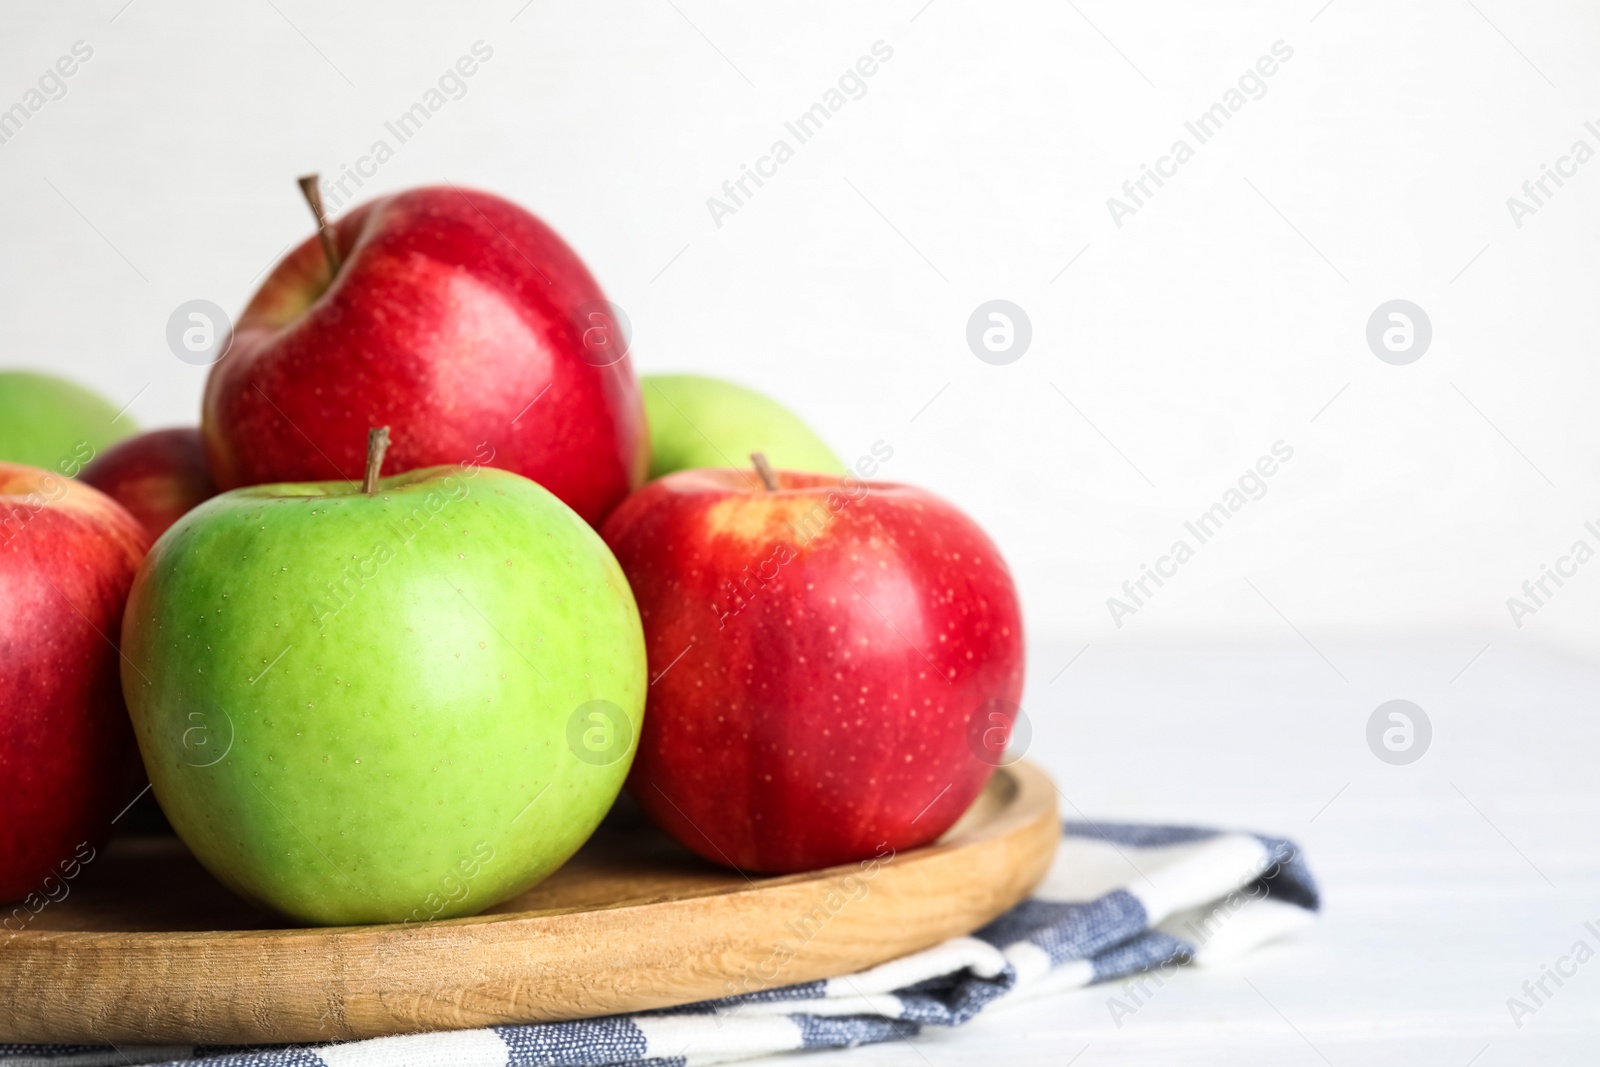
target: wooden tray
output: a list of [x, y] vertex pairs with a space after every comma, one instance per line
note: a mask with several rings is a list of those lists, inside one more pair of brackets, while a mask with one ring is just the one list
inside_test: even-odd
[[975, 804], [938, 843], [889, 858], [867, 876], [855, 865], [798, 875], [749, 879], [699, 860], [625, 810], [613, 816], [566, 866], [538, 886], [480, 916], [411, 926], [292, 928], [238, 900], [209, 876], [174, 837], [122, 838], [96, 856], [61, 902], [49, 904], [0, 948], [0, 1041], [115, 1043], [253, 1043], [308, 1042], [580, 1017], [657, 1008], [849, 973], [972, 931], [1021, 900], [1045, 874], [1060, 836], [1053, 785], [1039, 769], [1020, 762], [999, 770]]

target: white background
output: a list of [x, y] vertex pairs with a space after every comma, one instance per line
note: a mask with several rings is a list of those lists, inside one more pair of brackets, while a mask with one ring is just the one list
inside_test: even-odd
[[[311, 228], [293, 178], [352, 164], [479, 39], [494, 57], [370, 182], [362, 196], [448, 179], [512, 196], [556, 226], [633, 320], [637, 366], [733, 376], [794, 406], [849, 459], [882, 438], [896, 449], [884, 476], [928, 485], [976, 515], [1016, 570], [1034, 647], [1029, 700], [1039, 757], [1058, 777], [1066, 814], [1252, 826], [1302, 839], [1331, 901], [1325, 927], [1251, 972], [1279, 1016], [1231, 977], [1185, 983], [1125, 1030], [1110, 1030], [1100, 990], [995, 1033], [1055, 1064], [1094, 1042], [1084, 1064], [1248, 1047], [1274, 1062], [1354, 1062], [1464, 1062], [1492, 1043], [1480, 1066], [1577, 1049], [1596, 1026], [1593, 973], [1520, 1032], [1503, 1007], [1595, 914], [1594, 672], [1566, 657], [1588, 657], [1600, 627], [1600, 561], [1589, 564], [1519, 630], [1505, 603], [1600, 518], [1594, 236], [1600, 215], [1600, 159], [1587, 164], [1519, 229], [1505, 202], [1600, 120], [1600, 10], [1573, 0], [1241, 3], [719, 3], [708, 0], [329, 5], [297, 0], [109, 0], [12, 12], [0, 41], [0, 108], [81, 39], [95, 56], [0, 152], [0, 364], [48, 368], [93, 385], [149, 426], [196, 421], [204, 371], [174, 359], [163, 338], [170, 311], [196, 297], [238, 310], [278, 255]], [[1120, 630], [1104, 604], [1280, 438], [1296, 451], [1268, 488]], [[1140, 211], [1116, 227], [1105, 205], [1281, 39], [1294, 58]], [[716, 226], [705, 204], [881, 39], [894, 58], [737, 213]], [[1435, 748], [1413, 767], [1385, 767], [1365, 749], [1370, 710], [1393, 696], [1419, 700], [1433, 716]], [[1379, 362], [1364, 341], [1368, 315], [1393, 298], [1415, 301], [1432, 318], [1433, 345], [1408, 367]], [[964, 340], [972, 309], [997, 297], [1027, 309], [1034, 342], [1008, 367], [981, 363]], [[880, 1046], [884, 1062], [942, 1063], [994, 1051], [976, 1029], [953, 1045]], [[1249, 638], [1253, 652], [1173, 640]]]
[[[638, 368], [732, 376], [792, 404], [848, 459], [882, 437], [897, 450], [883, 476], [926, 484], [972, 512], [995, 536], [1018, 576], [1033, 637], [1083, 643], [1186, 630], [1288, 633], [1285, 618], [1314, 642], [1347, 632], [1463, 631], [1464, 660], [1487, 640], [1589, 643], [1600, 628], [1600, 562], [1517, 629], [1505, 602], [1599, 518], [1593, 257], [1600, 161], [1591, 163], [1517, 229], [1504, 202], [1559, 157], [1600, 113], [1600, 11], [1581, 3], [1428, 2], [1047, 4], [909, 0], [906, 4], [530, 3], [319, 5], [296, 0], [228, 4], [112, 0], [15, 11], [0, 42], [0, 105], [10, 106], [78, 39], [95, 55], [0, 151], [0, 364], [51, 368], [96, 386], [148, 426], [196, 421], [204, 371], [174, 359], [163, 340], [167, 315], [193, 297], [238, 310], [284, 247], [310, 231], [293, 177], [353, 164], [478, 39], [495, 55], [360, 194], [447, 180], [508, 194], [554, 224], [633, 319]], [[1105, 603], [1280, 438], [1296, 457], [1149, 605], [1116, 629]], [[867, 87], [719, 229], [705, 204], [880, 39], [895, 50]], [[1142, 210], [1115, 226], [1105, 201], [1161, 154], [1279, 39], [1294, 57]], [[980, 363], [964, 342], [968, 314], [992, 297], [1019, 303], [1033, 320], [1032, 347], [1008, 367]], [[1432, 347], [1409, 367], [1380, 363], [1363, 339], [1369, 313], [1394, 297], [1417, 302], [1433, 322]]]

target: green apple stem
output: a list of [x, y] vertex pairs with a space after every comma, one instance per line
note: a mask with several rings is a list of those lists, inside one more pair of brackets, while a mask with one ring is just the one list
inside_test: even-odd
[[317, 222], [319, 236], [329, 270], [330, 281], [337, 273], [341, 264], [332, 229], [329, 225], [320, 194], [318, 174], [312, 173], [298, 178], [298, 184]]
[[780, 486], [774, 470], [763, 453], [758, 451], [750, 453], [750, 459], [765, 489], [770, 492], [779, 490]]
[[383, 459], [390, 442], [390, 435], [388, 426], [370, 428], [368, 439], [366, 464], [362, 488], [363, 493], [370, 496], [375, 493]]

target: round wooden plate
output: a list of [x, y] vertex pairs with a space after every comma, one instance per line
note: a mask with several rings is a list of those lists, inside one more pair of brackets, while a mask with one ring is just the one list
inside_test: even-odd
[[210, 877], [174, 837], [120, 838], [87, 864], [65, 898], [47, 905], [19, 932], [0, 933], [0, 1041], [102, 1043], [298, 1043], [581, 1017], [658, 1008], [854, 972], [971, 931], [1020, 901], [1044, 877], [1060, 835], [1053, 784], [1039, 769], [1020, 763], [999, 770], [974, 805], [938, 843], [876, 862], [782, 877], [746, 877], [699, 860], [624, 810], [614, 815], [570, 862], [543, 883], [477, 917], [405, 926], [291, 928], [240, 901]]

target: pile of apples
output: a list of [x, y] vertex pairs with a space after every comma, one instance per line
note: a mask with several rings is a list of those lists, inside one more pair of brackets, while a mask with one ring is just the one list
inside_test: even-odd
[[365, 204], [320, 229], [278, 263], [244, 311], [206, 382], [200, 426], [115, 439], [111, 407], [40, 375], [0, 374], [0, 847], [0, 899], [21, 900], [105, 838], [147, 781], [172, 828], [209, 871], [243, 897], [305, 924], [405, 922], [472, 914], [521, 892], [560, 866], [590, 836], [624, 788], [658, 827], [704, 858], [744, 871], [795, 872], [885, 855], [935, 840], [972, 803], [999, 761], [1022, 688], [1023, 644], [1016, 589], [994, 545], [966, 515], [921, 489], [871, 479], [893, 450], [881, 440], [848, 468], [787, 409], [730, 383], [684, 375], [637, 379], [613, 309], [577, 255], [539, 219], [504, 199], [451, 186], [410, 190]]

